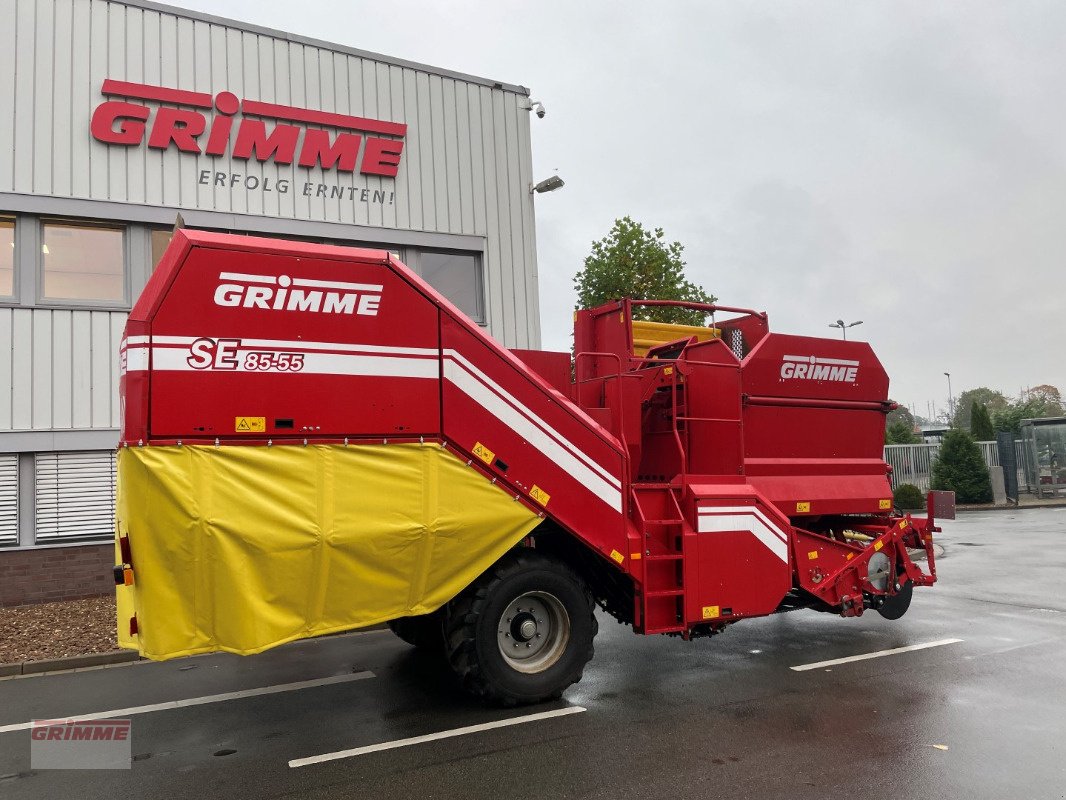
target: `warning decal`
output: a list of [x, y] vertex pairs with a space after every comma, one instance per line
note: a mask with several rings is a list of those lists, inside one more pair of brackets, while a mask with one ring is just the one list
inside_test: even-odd
[[495, 458], [495, 453], [479, 442], [476, 442], [472, 450], [473, 454], [487, 464], [491, 465]]
[[235, 417], [235, 432], [241, 433], [258, 432], [265, 432], [265, 417], [245, 417]]

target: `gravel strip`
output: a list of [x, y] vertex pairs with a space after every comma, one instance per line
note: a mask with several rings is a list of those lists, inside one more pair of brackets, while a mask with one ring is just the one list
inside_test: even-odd
[[80, 600], [48, 603], [14, 607], [0, 607], [0, 664], [106, 652], [117, 649], [115, 600], [113, 595]]

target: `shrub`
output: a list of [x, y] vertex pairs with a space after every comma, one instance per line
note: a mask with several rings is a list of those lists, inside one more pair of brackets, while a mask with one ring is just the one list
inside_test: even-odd
[[973, 438], [969, 433], [957, 429], [946, 432], [939, 455], [933, 466], [931, 486], [935, 490], [951, 490], [955, 492], [957, 503], [987, 503], [993, 500], [990, 476], [980, 449]]
[[916, 444], [921, 442], [920, 438], [914, 434], [913, 429], [905, 422], [901, 420], [897, 420], [888, 424], [886, 428], [885, 441], [886, 444]]
[[926, 506], [926, 496], [919, 487], [909, 484], [902, 484], [894, 490], [894, 500], [895, 506], [899, 509], [906, 510], [921, 509]]

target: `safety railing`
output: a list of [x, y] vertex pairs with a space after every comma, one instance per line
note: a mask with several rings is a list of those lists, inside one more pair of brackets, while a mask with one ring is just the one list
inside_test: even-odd
[[[937, 443], [929, 444], [904, 444], [884, 445], [884, 459], [893, 469], [891, 480], [893, 488], [906, 484], [912, 484], [924, 491], [930, 490], [932, 466], [938, 456], [941, 445]], [[1000, 466], [997, 443], [993, 441], [977, 442], [986, 463], [989, 467]]]

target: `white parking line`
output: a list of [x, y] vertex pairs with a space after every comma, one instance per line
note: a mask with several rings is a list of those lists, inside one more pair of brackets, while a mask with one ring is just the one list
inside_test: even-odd
[[[46, 718], [67, 721], [84, 721], [122, 717], [153, 712], [208, 704], [251, 697], [281, 693], [302, 689], [368, 679], [376, 676], [368, 670], [356, 673], [224, 693], [200, 697], [176, 700], [152, 704], [77, 715], [70, 717], [53, 716]], [[33, 727], [33, 721], [0, 726], [0, 733], [29, 729]]]
[[869, 653], [790, 667], [793, 671], [804, 671], [892, 655], [952, 644], [964, 641], [956, 637], [919, 644], [906, 646]]
[[290, 769], [328, 761], [346, 758], [454, 737], [562, 716], [585, 712], [586, 708], [578, 706], [572, 706], [566, 708], [496, 721], [447, 730], [425, 735], [360, 747], [292, 760], [288, 762]]

